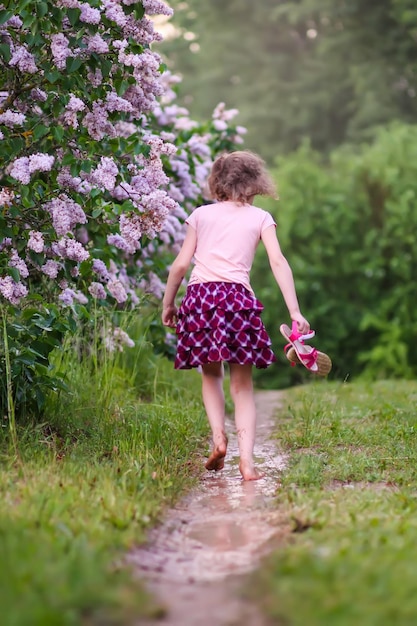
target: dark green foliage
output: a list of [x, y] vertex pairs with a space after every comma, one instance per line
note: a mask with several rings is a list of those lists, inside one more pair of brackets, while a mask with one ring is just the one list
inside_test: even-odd
[[[371, 377], [415, 377], [417, 373], [417, 330], [415, 280], [417, 269], [417, 250], [414, 242], [417, 225], [417, 126], [395, 125], [380, 132], [374, 143], [357, 148], [342, 148], [334, 152], [328, 164], [306, 145], [292, 156], [279, 160], [277, 172], [281, 203], [264, 203], [276, 216], [281, 245], [293, 269], [301, 308], [318, 334], [313, 343], [318, 349], [329, 353], [333, 361], [332, 377], [343, 379], [361, 374]], [[264, 318], [280, 353], [285, 342], [279, 332], [279, 323], [288, 322], [288, 314], [279, 295], [265, 257], [260, 254], [252, 274], [252, 281], [258, 296], [266, 306]], [[264, 384], [283, 386], [311, 375], [302, 367], [291, 368], [287, 365], [269, 370]]]
[[359, 0], [291, 0], [254, 2], [249, 0], [222, 2], [215, 0], [203, 3], [198, 0], [189, 0], [185, 3], [175, 0], [171, 3], [177, 9], [172, 22], [185, 33], [194, 32], [200, 51], [190, 55], [189, 37], [166, 42], [163, 46], [173, 68], [184, 75], [183, 96], [194, 116], [207, 116], [220, 99], [240, 110], [240, 123], [248, 127], [247, 145], [272, 160], [276, 155], [299, 147], [305, 137], [309, 137], [314, 148], [324, 152], [348, 140], [358, 141], [371, 136], [376, 126], [397, 119], [407, 122], [416, 122], [417, 63], [417, 10], [413, 0], [382, 0], [366, 2]]
[[7, 414], [8, 398], [6, 359], [6, 351], [11, 364], [10, 380], [13, 391], [12, 399], [16, 412], [23, 416], [32, 413], [42, 414], [48, 392], [67, 389], [62, 376], [54, 373], [50, 361], [50, 355], [53, 350], [60, 347], [64, 336], [74, 326], [74, 322], [70, 315], [64, 313], [55, 305], [41, 306], [38, 301], [36, 307], [30, 307], [20, 310], [10, 307], [12, 314], [7, 313], [7, 307], [3, 307], [1, 312], [7, 322], [1, 326], [0, 347], [0, 411], [2, 416]]

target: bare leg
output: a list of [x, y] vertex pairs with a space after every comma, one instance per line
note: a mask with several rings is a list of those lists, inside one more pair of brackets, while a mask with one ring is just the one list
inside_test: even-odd
[[256, 480], [264, 476], [254, 465], [253, 454], [255, 440], [256, 422], [256, 411], [253, 391], [252, 372], [252, 368], [251, 364], [245, 365], [234, 364], [230, 364], [230, 389], [235, 408], [235, 421], [237, 433], [240, 457], [239, 469], [244, 480]]
[[221, 470], [224, 466], [224, 459], [227, 449], [227, 438], [225, 432], [225, 406], [223, 384], [224, 369], [222, 362], [206, 364], [202, 366], [202, 395], [209, 423], [212, 431], [213, 447], [211, 455], [205, 465], [206, 469], [211, 470]]

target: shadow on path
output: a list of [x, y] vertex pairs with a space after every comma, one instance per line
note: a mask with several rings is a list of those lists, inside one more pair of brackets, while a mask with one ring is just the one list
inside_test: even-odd
[[233, 424], [228, 422], [229, 445], [224, 470], [216, 473], [206, 471], [200, 484], [172, 509], [168, 513], [163, 524], [150, 532], [147, 544], [129, 555], [129, 560], [149, 590], [165, 608], [166, 614], [158, 620], [147, 621], [146, 624], [169, 626], [224, 626], [234, 624], [263, 625], [261, 618], [239, 593], [243, 575], [255, 569], [261, 560], [289, 531], [289, 522], [274, 506], [274, 496], [280, 483], [280, 472], [285, 466], [285, 458], [277, 453], [275, 440], [270, 438], [275, 424], [274, 414], [281, 402], [281, 393], [274, 391], [264, 391], [256, 393], [257, 419], [256, 463], [266, 476], [258, 481], [242, 481], [238, 468], [238, 456], [237, 441]]

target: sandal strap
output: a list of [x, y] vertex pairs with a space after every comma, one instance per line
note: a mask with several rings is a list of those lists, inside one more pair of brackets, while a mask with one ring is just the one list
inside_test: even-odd
[[310, 353], [306, 354], [298, 354], [298, 358], [302, 360], [305, 365], [307, 369], [311, 369], [316, 362], [317, 361], [318, 353], [316, 349], [314, 348]]
[[315, 331], [311, 330], [307, 333], [303, 334], [299, 333], [298, 329], [297, 328], [297, 324], [294, 320], [292, 323], [292, 331], [290, 336], [289, 339], [293, 341], [296, 340], [300, 341], [302, 343], [306, 340], [313, 338], [315, 335]]

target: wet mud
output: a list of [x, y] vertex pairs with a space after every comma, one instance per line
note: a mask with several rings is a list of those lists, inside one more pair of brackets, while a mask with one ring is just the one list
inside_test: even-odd
[[139, 622], [141, 625], [182, 626], [224, 626], [239, 625], [263, 626], [263, 620], [254, 607], [249, 605], [241, 593], [244, 577], [258, 566], [261, 559], [290, 532], [289, 520], [274, 506], [274, 497], [280, 485], [280, 476], [287, 459], [277, 451], [277, 441], [271, 437], [275, 424], [274, 414], [280, 405], [282, 395], [274, 390], [256, 393], [258, 426], [255, 451], [257, 466], [266, 474], [261, 480], [244, 482], [239, 474], [237, 441], [233, 423], [228, 421], [229, 446], [224, 469], [218, 472], [205, 471], [198, 486], [168, 512], [163, 523], [149, 534], [147, 544], [129, 555], [129, 561], [141, 579], [163, 609], [158, 619]]

